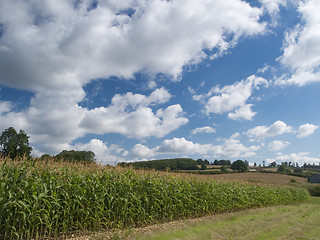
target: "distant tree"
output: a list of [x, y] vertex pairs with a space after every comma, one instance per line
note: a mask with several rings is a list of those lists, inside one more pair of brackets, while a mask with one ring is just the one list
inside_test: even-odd
[[240, 160], [237, 160], [231, 164], [231, 169], [234, 170], [240, 171], [243, 172], [247, 171], [248, 167], [244, 161]]
[[285, 164], [282, 164], [278, 167], [277, 172], [286, 172], [287, 171], [286, 166]]
[[197, 159], [196, 161], [199, 165], [203, 164], [203, 160], [201, 159]]
[[220, 169], [221, 172], [227, 172], [227, 169], [223, 164]]
[[206, 159], [203, 161], [205, 165], [210, 165], [210, 162]]
[[0, 137], [0, 154], [3, 156], [9, 157], [13, 159], [17, 157], [24, 157], [22, 156], [30, 157], [30, 156], [32, 149], [29, 145], [29, 136], [22, 130], [19, 131], [19, 133], [12, 127], [11, 127], [2, 132], [2, 133]]
[[277, 163], [275, 161], [271, 163], [270, 166], [272, 167], [276, 167], [277, 165]]
[[249, 166], [249, 162], [246, 160], [244, 161], [247, 166]]
[[230, 166], [231, 164], [230, 160], [215, 160], [214, 163], [214, 165], [225, 165]]
[[83, 162], [94, 162], [95, 158], [95, 154], [91, 151], [77, 151], [73, 150], [67, 151], [69, 150], [63, 150], [62, 152], [55, 156], [55, 158], [60, 159], [67, 160], [65, 161]]
[[254, 167], [258, 166], [257, 165], [256, 161], [254, 164]]
[[175, 159], [163, 159], [159, 160], [141, 161], [137, 162], [127, 163], [127, 166], [131, 166], [136, 169], [151, 169], [160, 170], [164, 171], [168, 169], [175, 171], [176, 170], [199, 170], [198, 164], [196, 160], [185, 158], [177, 158]]
[[206, 170], [207, 169], [207, 165], [204, 163], [202, 163], [201, 166], [201, 170]]
[[53, 156], [52, 156], [48, 154], [44, 154], [39, 158], [42, 160], [48, 160], [53, 159]]
[[294, 171], [296, 173], [302, 173], [303, 172], [301, 168], [295, 168]]

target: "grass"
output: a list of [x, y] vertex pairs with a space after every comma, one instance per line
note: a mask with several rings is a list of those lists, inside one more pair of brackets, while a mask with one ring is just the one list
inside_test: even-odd
[[320, 220], [320, 198], [312, 198], [310, 201], [298, 204], [282, 206], [278, 206], [244, 211], [219, 215], [207, 218], [200, 219], [197, 221], [190, 222], [184, 221], [183, 226], [175, 227], [168, 227], [164, 230], [153, 230], [153, 234], [147, 231], [143, 234], [132, 235], [126, 239], [147, 240], [177, 240], [181, 239], [185, 240], [228, 239], [237, 239], [241, 240], [254, 239], [261, 240], [284, 239], [297, 239], [314, 240], [319, 239], [320, 233], [319, 218]]
[[130, 170], [120, 172], [97, 166], [74, 164], [50, 165], [50, 163], [38, 163], [25, 161], [15, 162], [6, 162], [0, 163], [0, 239], [41, 239], [47, 237], [58, 237], [76, 231], [111, 229], [140, 226], [150, 224], [206, 215], [216, 213], [281, 204], [288, 204], [308, 199], [311, 195], [305, 190], [286, 187], [265, 186], [240, 183], [227, 183], [221, 182], [188, 180], [172, 177], [165, 178], [155, 174], [136, 173]]

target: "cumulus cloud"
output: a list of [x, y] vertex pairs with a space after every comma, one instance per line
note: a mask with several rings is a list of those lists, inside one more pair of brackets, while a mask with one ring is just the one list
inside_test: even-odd
[[296, 137], [301, 138], [303, 138], [308, 136], [312, 134], [317, 130], [319, 126], [315, 126], [317, 125], [306, 123], [308, 124], [301, 125], [298, 130], [298, 136]]
[[82, 151], [91, 151], [95, 153], [95, 158], [98, 163], [107, 164], [114, 164], [121, 161], [125, 160], [121, 157], [119, 157], [119, 153], [120, 155], [122, 154], [123, 155], [125, 151], [121, 148], [118, 146], [113, 144], [108, 147], [107, 144], [102, 141], [98, 139], [92, 139], [87, 143], [78, 143], [70, 147], [69, 149], [72, 149]]
[[271, 144], [270, 142], [268, 146], [271, 151], [278, 151], [288, 146], [290, 143], [287, 141], [274, 140], [273, 142], [272, 140]]
[[252, 120], [252, 119], [256, 113], [251, 110], [252, 104], [248, 104], [247, 101], [251, 96], [254, 89], [259, 89], [259, 85], [267, 86], [268, 84], [267, 80], [263, 78], [253, 75], [244, 80], [237, 82], [232, 85], [225, 86], [222, 88], [215, 87], [211, 92], [216, 95], [209, 98], [206, 104], [205, 108], [207, 113], [212, 113], [221, 114], [229, 112], [228, 117], [231, 119], [236, 120], [243, 119], [248, 120]]
[[268, 127], [269, 126], [258, 126], [248, 130], [247, 133], [248, 136], [251, 137], [258, 139], [263, 139], [268, 137], [272, 137], [284, 134], [284, 133], [288, 133], [293, 131], [292, 127], [285, 125], [287, 124], [281, 121], [277, 121]]
[[309, 0], [307, 1], [301, 1], [298, 11], [300, 13], [303, 24], [297, 24], [294, 29], [291, 30], [286, 33], [283, 45], [283, 54], [278, 59], [281, 64], [289, 68], [292, 72], [292, 74], [282, 76], [275, 82], [280, 85], [291, 84], [302, 86], [312, 82], [316, 82], [320, 81], [320, 47], [318, 43], [320, 42], [320, 18], [317, 10], [320, 8], [320, 2], [316, 0]]
[[81, 87], [80, 88], [66, 91], [59, 90], [55, 91], [51, 90], [38, 92], [31, 100], [30, 106], [25, 112], [8, 112], [0, 115], [1, 127], [5, 127], [13, 126], [19, 129], [23, 129], [30, 134], [30, 142], [39, 148], [39, 151], [45, 151], [49, 153], [54, 154], [58, 152], [64, 144], [68, 144], [77, 138], [82, 137], [89, 133], [103, 134], [106, 133], [118, 133], [128, 137], [142, 138], [154, 136], [159, 137], [164, 136], [174, 130], [187, 123], [188, 119], [182, 116], [183, 110], [179, 104], [167, 106], [165, 109], [159, 108], [154, 112], [151, 107], [156, 108], [157, 105], [165, 103], [171, 98], [171, 94], [164, 88], [155, 89], [149, 96], [138, 94], [129, 93], [121, 95], [118, 94], [113, 97], [111, 103], [108, 107], [102, 107], [89, 110], [78, 105], [78, 102], [84, 99], [85, 94]]
[[7, 101], [2, 101], [4, 102], [0, 102], [0, 115], [4, 113], [6, 113], [10, 111], [11, 109], [11, 103]]
[[216, 130], [213, 128], [209, 126], [205, 126], [203, 127], [199, 127], [191, 131], [192, 134], [205, 133], [216, 133]]
[[239, 0], [213, 1], [196, 1], [188, 0], [166, 1], [124, 1], [120, 4], [115, 1], [72, 1], [54, 0], [44, 1], [2, 0], [0, 4], [0, 22], [2, 26], [2, 35], [0, 41], [0, 83], [14, 87], [33, 89], [38, 89], [42, 87], [61, 87], [67, 83], [78, 82], [83, 84], [93, 79], [115, 76], [122, 78], [133, 78], [134, 74], [140, 71], [151, 73], [161, 73], [176, 77], [180, 75], [184, 66], [198, 63], [207, 57], [204, 49], [219, 51], [225, 51], [229, 45], [225, 36], [231, 37], [233, 44], [241, 36], [248, 36], [262, 33], [265, 29], [265, 23], [259, 23], [259, 17], [263, 14], [260, 9], [252, 7], [247, 3]]
[[141, 144], [137, 144], [132, 148], [131, 153], [132, 155], [139, 158], [147, 158], [156, 156], [158, 148], [150, 149], [146, 146]]
[[[175, 1], [146, 0], [142, 1], [129, 0], [123, 1], [88, 0], [78, 1], [50, 0], [46, 1], [2, 0], [0, 4], [0, 85], [29, 90], [34, 94], [31, 100], [29, 108], [19, 112], [13, 112], [9, 103], [1, 103], [1, 127], [13, 126], [28, 131], [32, 144], [52, 153], [66, 144], [89, 133], [105, 133], [116, 132], [126, 136], [139, 138], [152, 136], [161, 137], [189, 121], [182, 116], [183, 110], [179, 104], [153, 110], [157, 104], [166, 103], [171, 96], [164, 88], [157, 89], [149, 96], [134, 94], [117, 95], [113, 97], [111, 105], [89, 110], [78, 105], [86, 96], [83, 87], [92, 80], [113, 77], [132, 79], [136, 73], [144, 73], [152, 75], [161, 74], [175, 80], [179, 79], [184, 68], [198, 63], [217, 53], [221, 55], [236, 44], [240, 38], [264, 33], [266, 24], [260, 21], [262, 10], [240, 0], [208, 1], [179, 0]], [[149, 80], [149, 89], [156, 89], [157, 83]]]
[[154, 104], [157, 102], [166, 101], [170, 98], [170, 94], [164, 90], [156, 90], [148, 97], [138, 94], [127, 93], [126, 95], [117, 95], [112, 98], [111, 104], [108, 108], [104, 107], [96, 108], [87, 112], [85, 116], [80, 123], [80, 127], [84, 129], [88, 132], [99, 134], [112, 133], [119, 133], [128, 137], [141, 138], [153, 136], [162, 137], [174, 130], [187, 123], [189, 119], [182, 117], [183, 111], [179, 104], [169, 106], [165, 109], [158, 109], [155, 114], [149, 106]]
[[269, 158], [265, 160], [269, 163], [274, 162], [274, 161], [278, 163], [287, 162], [298, 163], [300, 166], [304, 164], [304, 163], [311, 164], [319, 164], [320, 160], [320, 158], [307, 156], [310, 154], [308, 153], [303, 152], [301, 153], [296, 153], [286, 154], [282, 155], [282, 154], [279, 155], [275, 158]]
[[224, 140], [223, 144], [219, 145], [207, 144], [203, 144], [195, 143], [184, 138], [176, 138], [164, 140], [160, 145], [156, 147], [151, 149], [144, 145], [139, 144], [134, 147], [132, 153], [134, 156], [144, 158], [148, 157], [152, 157], [163, 154], [184, 155], [195, 155], [210, 156], [235, 159], [236, 158], [242, 158], [253, 157], [260, 148], [260, 146], [255, 146], [255, 145], [247, 147], [240, 142], [241, 141], [232, 137]]
[[271, 16], [272, 20], [272, 24], [273, 26], [277, 25], [277, 22], [276, 22], [279, 16], [280, 6], [286, 6], [286, 0], [259, 0], [259, 1], [262, 5], [263, 9]]

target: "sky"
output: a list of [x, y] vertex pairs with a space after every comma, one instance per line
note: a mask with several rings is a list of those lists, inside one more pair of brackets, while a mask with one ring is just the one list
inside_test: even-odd
[[183, 157], [209, 159], [247, 160], [251, 163], [263, 164], [284, 162], [320, 164], [320, 118], [320, 0], [226, 0], [222, 1], [206, 0], [120, 0], [0, 0], [0, 132], [13, 126], [16, 130], [23, 129], [28, 135], [33, 157], [47, 153], [54, 156], [63, 150], [80, 150], [93, 151], [98, 162], [113, 164], [120, 162]]

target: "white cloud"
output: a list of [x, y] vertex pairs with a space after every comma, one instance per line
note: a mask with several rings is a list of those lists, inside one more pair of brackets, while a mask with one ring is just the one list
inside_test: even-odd
[[165, 89], [161, 88], [156, 90], [148, 97], [138, 94], [127, 93], [126, 95], [115, 95], [112, 99], [110, 107], [104, 107], [96, 108], [87, 112], [85, 116], [80, 123], [80, 127], [84, 129], [88, 132], [99, 134], [112, 133], [119, 133], [128, 137], [141, 138], [153, 136], [162, 137], [188, 122], [187, 118], [182, 117], [183, 111], [179, 104], [169, 106], [165, 109], [158, 109], [155, 114], [149, 106], [158, 103], [163, 103], [169, 100], [171, 95]]
[[284, 155], [280, 155], [275, 158], [271, 159], [267, 159], [265, 160], [269, 163], [276, 161], [277, 163], [288, 162], [296, 163], [297, 162], [301, 167], [304, 163], [311, 164], [316, 164], [318, 165], [320, 161], [320, 158], [313, 157], [307, 156], [310, 154], [308, 153], [290, 153], [292, 154]]
[[148, 148], [148, 147], [141, 144], [136, 144], [131, 151], [132, 155], [139, 158], [147, 158], [156, 156], [157, 148], [151, 149]]
[[267, 138], [268, 137], [272, 137], [284, 134], [284, 133], [288, 133], [293, 131], [291, 127], [286, 125], [287, 124], [281, 121], [277, 121], [270, 126], [271, 127], [265, 126], [258, 126], [248, 130], [247, 133], [247, 134], [249, 137], [253, 137], [259, 139]]
[[[265, 29], [265, 23], [260, 23], [259, 18], [263, 14], [260, 9], [252, 7], [247, 3], [239, 0], [209, 1], [178, 0], [174, 1], [124, 1], [120, 4], [113, 1], [97, 0], [97, 7], [92, 8], [92, 1], [76, 1], [52, 0], [46, 1], [2, 0], [0, 4], [0, 21], [3, 25], [3, 32], [0, 41], [0, 78], [1, 84], [19, 88], [38, 89], [44, 87], [61, 87], [74, 81], [84, 84], [93, 79], [115, 76], [122, 78], [133, 78], [134, 74], [141, 71], [154, 74], [159, 73], [167, 74], [176, 78], [181, 74], [183, 67], [201, 62], [206, 56], [204, 49], [214, 50], [218, 52], [223, 52], [236, 43], [240, 36], [248, 36], [263, 33]], [[122, 10], [133, 9], [131, 16]], [[231, 41], [227, 42], [226, 35]]]
[[207, 113], [215, 113], [220, 114], [224, 113], [229, 112], [228, 117], [231, 119], [236, 120], [243, 119], [247, 120], [251, 120], [256, 113], [251, 110], [252, 104], [246, 104], [247, 100], [251, 97], [253, 89], [258, 89], [260, 84], [261, 85], [267, 86], [268, 84], [267, 80], [263, 78], [252, 75], [245, 80], [237, 82], [232, 85], [225, 86], [220, 89], [216, 86], [211, 92], [218, 94], [210, 98], [207, 103], [205, 107]]
[[274, 140], [273, 142], [272, 140], [271, 144], [270, 142], [268, 146], [271, 151], [278, 151], [288, 146], [290, 143], [287, 141]]
[[106, 133], [120, 133], [127, 137], [132, 137], [141, 138], [154, 136], [161, 137], [187, 123], [188, 119], [182, 116], [183, 111], [180, 105], [171, 105], [164, 109], [158, 108], [154, 114], [150, 106], [156, 107], [156, 105], [166, 103], [172, 97], [166, 89], [162, 88], [154, 90], [149, 96], [129, 93], [122, 95], [115, 95], [112, 99], [111, 104], [107, 107], [102, 107], [90, 110], [81, 107], [77, 103], [84, 99], [84, 90], [80, 87], [78, 88], [52, 91], [52, 90], [38, 92], [31, 100], [30, 106], [25, 112], [11, 112], [0, 114], [1, 127], [5, 127], [13, 126], [18, 129], [24, 129], [30, 136], [30, 141], [33, 145], [37, 146], [39, 151], [45, 151], [51, 154], [55, 154], [61, 149], [53, 145], [60, 146], [64, 144], [68, 144], [77, 138], [82, 137], [89, 133], [103, 134]]
[[278, 85], [291, 84], [302, 86], [312, 82], [316, 82], [320, 81], [320, 48], [319, 44], [320, 40], [320, 18], [317, 10], [320, 9], [320, 2], [317, 0], [310, 0], [306, 1], [301, 1], [298, 10], [300, 12], [303, 23], [302, 25], [298, 24], [295, 28], [285, 34], [285, 40], [283, 46], [283, 55], [277, 59], [285, 66], [288, 67], [292, 70], [292, 75], [287, 76], [285, 75], [279, 78], [276, 82]]
[[[147, 0], [143, 1], [128, 0], [124, 1], [113, 1], [98, 0], [95, 8], [91, 0], [79, 1], [51, 0], [46, 1], [2, 0], [0, 4], [0, 21], [1, 27], [0, 50], [0, 85], [29, 90], [34, 94], [28, 108], [20, 112], [8, 112], [9, 107], [7, 103], [1, 105], [2, 116], [0, 115], [1, 127], [13, 126], [28, 131], [31, 143], [39, 147], [38, 151], [49, 150], [53, 153], [70, 142], [91, 132], [99, 134], [115, 132], [130, 137], [140, 138], [153, 136], [162, 137], [189, 121], [180, 115], [184, 112], [179, 104], [153, 111], [155, 105], [167, 102], [171, 96], [164, 88], [157, 89], [149, 96], [135, 94], [117, 95], [113, 97], [111, 105], [90, 110], [79, 105], [86, 97], [83, 87], [94, 79], [104, 79], [113, 76], [120, 78], [130, 79], [140, 72], [153, 76], [160, 73], [173, 79], [179, 79], [184, 68], [196, 64], [210, 57], [205, 54], [223, 53], [235, 45], [240, 38], [264, 33], [266, 24], [260, 21], [262, 10], [252, 7], [248, 3], [239, 0], [209, 1], [178, 0], [174, 1]], [[154, 89], [158, 84], [149, 80], [149, 88]], [[132, 14], [126, 14], [127, 9], [132, 9]]]
[[165, 154], [184, 155], [182, 156], [189, 155], [189, 156], [196, 155], [207, 156], [233, 159], [238, 158], [242, 158], [253, 157], [260, 148], [260, 146], [255, 146], [255, 145], [248, 147], [244, 146], [237, 138], [232, 137], [228, 139], [225, 139], [223, 145], [202, 144], [196, 143], [189, 141], [184, 138], [176, 138], [164, 140], [160, 145], [154, 148], [150, 149], [147, 146], [139, 144], [134, 147], [131, 153], [135, 156], [143, 158], [152, 157], [159, 155]]
[[3, 115], [1, 114], [6, 113], [10, 111], [11, 109], [11, 103], [7, 101], [2, 101], [4, 102], [0, 102], [0, 115]]
[[97, 162], [104, 164], [114, 164], [121, 161], [124, 161], [124, 159], [118, 156], [117, 155], [125, 151], [121, 148], [116, 145], [112, 145], [108, 147], [107, 144], [98, 139], [92, 139], [87, 143], [78, 143], [73, 146], [69, 146], [71, 147], [68, 149], [72, 149], [80, 151], [91, 151], [95, 153], [95, 157]]
[[216, 133], [216, 130], [213, 128], [209, 126], [203, 126], [205, 127], [200, 127], [195, 129], [191, 131], [192, 134], [205, 133]]
[[252, 120], [253, 118], [256, 114], [256, 112], [253, 112], [251, 108], [251, 106], [254, 104], [247, 104], [240, 107], [233, 112], [228, 113], [228, 117], [231, 119], [236, 120], [241, 119], [248, 120]]
[[286, 0], [258, 0], [261, 2], [262, 6], [267, 13], [271, 16], [272, 20], [272, 24], [273, 26], [277, 25], [276, 19], [277, 20], [279, 16], [280, 6], [286, 6]]
[[301, 125], [298, 130], [298, 134], [299, 133], [297, 137], [302, 138], [306, 137], [312, 134], [317, 130], [319, 126], [315, 126], [317, 125], [306, 123], [308, 124]]

